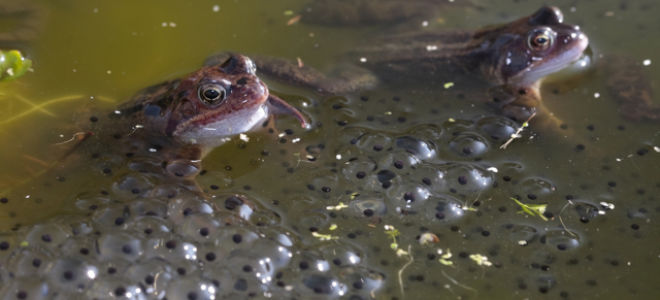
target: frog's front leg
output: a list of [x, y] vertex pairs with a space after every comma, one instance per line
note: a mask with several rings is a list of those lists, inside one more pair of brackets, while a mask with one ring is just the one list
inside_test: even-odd
[[[377, 77], [368, 70], [355, 66], [346, 64], [342, 64], [334, 68], [328, 75], [312, 67], [300, 65], [288, 59], [263, 56], [250, 56], [256, 65], [259, 73], [284, 82], [313, 89], [319, 92], [329, 94], [338, 94], [352, 92], [365, 89], [370, 89], [376, 86], [378, 82]], [[232, 54], [228, 52], [224, 52], [213, 56], [206, 60], [205, 65], [212, 65], [220, 63]]]
[[560, 119], [549, 109], [544, 104], [541, 98], [538, 83], [532, 85], [523, 87], [510, 86], [506, 85], [490, 88], [489, 94], [495, 107], [499, 109], [502, 114], [518, 122], [524, 122], [533, 119], [533, 128], [537, 129], [541, 132], [549, 132], [558, 133], [561, 128], [563, 134], [566, 134], [565, 130], [564, 122]]

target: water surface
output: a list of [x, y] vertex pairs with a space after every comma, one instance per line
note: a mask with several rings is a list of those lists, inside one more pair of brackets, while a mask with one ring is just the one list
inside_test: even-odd
[[[2, 85], [0, 104], [0, 188], [9, 203], [0, 205], [0, 223], [8, 227], [0, 235], [0, 292], [9, 297], [27, 294], [34, 298], [46, 289], [51, 297], [163, 297], [280, 297], [290, 292], [301, 298], [374, 297], [379, 299], [466, 298], [656, 298], [660, 291], [656, 284], [658, 269], [658, 177], [660, 134], [658, 123], [626, 121], [618, 115], [617, 106], [604, 85], [608, 74], [600, 69], [548, 85], [543, 91], [545, 103], [569, 129], [556, 131], [532, 127], [503, 151], [499, 147], [518, 124], [498, 115], [466, 91], [425, 85], [388, 86], [372, 91], [329, 97], [267, 79], [273, 90], [312, 117], [315, 127], [307, 132], [297, 128], [294, 119], [278, 119], [281, 136], [263, 132], [250, 134], [250, 142], [233, 141], [215, 150], [204, 162], [205, 174], [197, 179], [210, 199], [184, 193], [176, 199], [139, 197], [116, 188], [116, 181], [136, 177], [146, 190], [159, 185], [135, 174], [91, 175], [79, 170], [67, 174], [68, 182], [80, 183], [77, 189], [52, 187], [43, 207], [96, 207], [88, 212], [31, 217], [34, 199], [23, 188], [52, 161], [53, 144], [70, 138], [87, 106], [110, 109], [141, 88], [194, 71], [208, 55], [227, 50], [292, 58], [322, 69], [332, 67], [340, 53], [388, 27], [335, 28], [287, 22], [299, 12], [305, 1], [141, 1], [59, 1], [55, 3], [36, 1], [46, 14], [38, 38], [20, 47], [34, 62], [34, 72]], [[657, 87], [657, 15], [659, 7], [652, 1], [557, 1], [567, 22], [581, 25], [597, 54], [624, 55], [640, 64], [649, 59], [645, 73]], [[475, 28], [528, 15], [542, 5], [543, 1], [479, 2], [485, 9], [457, 9], [428, 22], [432, 28]], [[546, 221], [537, 216], [523, 215], [511, 196], [529, 204], [547, 204]], [[226, 220], [241, 219], [235, 193], [254, 203], [256, 213], [232, 225]], [[398, 256], [385, 226], [399, 230], [396, 247], [409, 253]], [[431, 232], [439, 238], [438, 243], [420, 244], [420, 237]], [[473, 255], [487, 256], [492, 265], [478, 265]]]

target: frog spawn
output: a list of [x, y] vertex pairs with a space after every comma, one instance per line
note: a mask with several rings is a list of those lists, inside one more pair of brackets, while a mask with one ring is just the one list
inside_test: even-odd
[[[519, 125], [505, 118], [486, 114], [438, 122], [439, 116], [427, 122], [425, 114], [434, 109], [410, 113], [407, 102], [391, 97], [397, 107], [391, 114], [389, 99], [372, 99], [380, 96], [364, 96], [352, 101], [341, 101], [331, 98], [323, 106], [333, 114], [319, 121], [338, 133], [330, 137], [309, 142], [309, 163], [315, 167], [303, 172], [306, 189], [292, 198], [299, 204], [288, 213], [305, 216], [314, 211], [316, 223], [309, 230], [323, 229], [335, 222], [343, 227], [334, 233], [358, 241], [368, 249], [371, 265], [380, 265], [388, 275], [394, 273], [406, 262], [384, 246], [390, 242], [381, 231], [382, 225], [392, 225], [399, 230], [398, 246], [405, 251], [407, 243], [412, 245], [416, 262], [428, 258], [428, 264], [414, 264], [405, 270], [403, 284], [406, 296], [415, 297], [415, 285], [426, 284], [431, 290], [452, 280], [437, 280], [441, 271], [478, 290], [489, 290], [489, 283], [475, 283], [462, 276], [483, 276], [499, 283], [508, 282], [526, 295], [550, 294], [562, 296], [579, 295], [581, 291], [567, 291], [560, 283], [567, 281], [565, 265], [572, 266], [575, 256], [587, 251], [583, 245], [591, 243], [592, 228], [583, 226], [610, 212], [607, 204], [616, 201], [591, 194], [581, 196], [561, 195], [553, 181], [534, 172], [504, 151], [496, 149], [515, 133]], [[550, 221], [520, 214], [521, 207], [510, 199], [514, 197], [526, 204], [548, 204], [543, 216]], [[438, 262], [437, 248], [452, 247], [454, 266], [461, 270], [455, 272]], [[493, 264], [492, 268], [476, 267], [470, 256], [476, 253], [487, 255]], [[418, 247], [423, 233], [432, 233], [439, 237], [440, 244]], [[318, 206], [302, 208], [314, 199], [321, 200], [328, 211], [320, 214]], [[475, 296], [471, 292], [454, 285], [452, 295]], [[399, 283], [390, 277], [387, 285], [392, 289]], [[406, 111], [406, 118], [397, 116], [397, 111]], [[400, 295], [395, 290], [388, 290], [388, 295]], [[529, 131], [523, 131], [523, 138], [529, 138]], [[428, 274], [436, 277], [431, 281]], [[408, 125], [406, 119], [414, 122]]]
[[[281, 298], [290, 295], [308, 298], [317, 295], [336, 297], [351, 295], [365, 297], [369, 292], [379, 288], [383, 278], [363, 264], [363, 254], [349, 244], [341, 243], [324, 244], [315, 249], [299, 251], [293, 249], [298, 240], [289, 231], [278, 225], [280, 221], [271, 213], [271, 220], [266, 220], [266, 214], [259, 215], [257, 223], [250, 218], [259, 214], [241, 214], [241, 207], [251, 203], [245, 196], [231, 195], [209, 202], [192, 194], [172, 199], [143, 198], [126, 204], [110, 204], [95, 210], [89, 216], [59, 217], [0, 238], [4, 245], [0, 251], [0, 268], [1, 296], [36, 299], [99, 298], [162, 299], [225, 299], [238, 297], [261, 296]], [[265, 208], [252, 205], [248, 211], [257, 212]], [[360, 288], [354, 288], [355, 282], [360, 282]]]

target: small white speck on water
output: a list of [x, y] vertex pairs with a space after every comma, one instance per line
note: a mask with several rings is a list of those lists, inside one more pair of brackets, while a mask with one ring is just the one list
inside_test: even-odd
[[246, 134], [241, 133], [240, 135], [239, 133], [239, 139], [245, 142], [249, 142], [250, 139], [249, 138]]
[[358, 60], [362, 63], [366, 63], [367, 62], [367, 58], [366, 57], [362, 57]]
[[111, 70], [107, 70], [106, 73], [107, 74], [109, 75], [113, 73], [112, 72]]
[[577, 11], [576, 7], [572, 6], [574, 7], [570, 7], [569, 11], [573, 13]]
[[99, 9], [97, 8], [93, 8], [92, 11], [94, 13], [98, 13], [99, 11]]
[[213, 5], [212, 10], [214, 12], [219, 12], [220, 10], [220, 6], [216, 4], [217, 5]]
[[337, 160], [341, 160], [342, 156], [341, 154], [336, 154], [336, 158]]
[[491, 167], [487, 168], [487, 170], [493, 173], [497, 173], [498, 171], [499, 170], [495, 167]]
[[601, 201], [599, 204], [605, 208], [610, 209], [608, 210], [613, 210], [615, 209], [615, 205], [613, 203], [609, 203], [607, 202]]
[[650, 64], [652, 63], [651, 59], [646, 59], [643, 61], [643, 65], [646, 66], [652, 65]]
[[427, 45], [426, 48], [427, 52], [428, 50], [429, 52], [438, 50], [438, 46], [436, 45]]
[[594, 98], [598, 99], [599, 97], [600, 99], [600, 95], [601, 96], [599, 92], [595, 92], [594, 94]]
[[121, 111], [120, 110], [116, 110], [113, 112], [117, 115], [120, 115], [121, 113]]
[[660, 147], [656, 146], [653, 147], [653, 148], [655, 152], [660, 153]]
[[421, 24], [422, 27], [428, 27], [429, 23], [428, 21], [424, 20]]
[[152, 153], [154, 153], [158, 151], [156, 148], [149, 148], [148, 151]]
[[72, 69], [72, 72], [75, 73], [77, 72], [77, 69], [73, 68], [75, 69]]
[[169, 27], [172, 27], [173, 28], [177, 26], [178, 25], [174, 22], [169, 22]]
[[292, 138], [292, 143], [296, 143], [300, 142], [301, 139], [299, 138], [294, 138], [293, 140]]

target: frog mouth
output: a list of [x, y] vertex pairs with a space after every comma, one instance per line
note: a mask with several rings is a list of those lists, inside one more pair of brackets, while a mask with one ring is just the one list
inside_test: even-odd
[[523, 72], [520, 79], [521, 85], [530, 85], [540, 80], [546, 76], [562, 70], [581, 58], [588, 46], [589, 42], [587, 36], [582, 33], [577, 33], [576, 36], [571, 36], [567, 37], [568, 40], [566, 50], [562, 51], [553, 57], [546, 57], [542, 63], [530, 67], [527, 72]]

